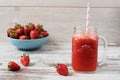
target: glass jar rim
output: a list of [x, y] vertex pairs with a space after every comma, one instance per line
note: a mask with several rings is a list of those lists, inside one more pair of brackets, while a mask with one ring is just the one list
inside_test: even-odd
[[78, 32], [87, 32], [87, 31], [90, 32], [97, 32], [97, 28], [95, 27], [88, 27], [86, 31], [86, 29], [86, 27], [84, 27], [80, 26], [82, 27], [78, 26], [76, 27], [74, 27], [74, 31], [75, 33]]

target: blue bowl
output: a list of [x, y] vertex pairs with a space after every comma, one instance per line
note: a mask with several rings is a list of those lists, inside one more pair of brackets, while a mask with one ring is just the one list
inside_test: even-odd
[[7, 40], [12, 44], [19, 49], [24, 50], [31, 50], [40, 48], [41, 46], [47, 42], [48, 38], [48, 36], [44, 38], [35, 39], [31, 40], [23, 40], [11, 38], [7, 36]]

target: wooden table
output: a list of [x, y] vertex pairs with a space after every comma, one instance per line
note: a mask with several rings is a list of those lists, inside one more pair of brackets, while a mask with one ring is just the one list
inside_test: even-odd
[[[78, 72], [74, 72], [71, 67], [71, 44], [69, 43], [62, 44], [64, 43], [58, 44], [49, 44], [43, 45], [40, 49], [32, 51], [23, 51], [19, 50], [9, 43], [7, 42], [0, 42], [0, 80], [120, 80], [120, 47], [110, 46], [108, 47], [107, 58], [104, 63], [103, 65], [98, 67], [96, 72], [84, 73]], [[69, 71], [70, 72], [69, 76], [62, 76], [56, 73], [56, 71], [55, 67], [57, 63], [64, 63], [68, 65]], [[22, 66], [19, 60], [21, 55], [24, 53], [26, 53], [30, 55], [31, 61], [30, 65], [27, 67]], [[14, 61], [18, 63], [21, 66], [21, 70], [16, 72], [8, 71], [8, 70], [7, 66], [9, 61]], [[102, 50], [102, 48], [99, 49]]]

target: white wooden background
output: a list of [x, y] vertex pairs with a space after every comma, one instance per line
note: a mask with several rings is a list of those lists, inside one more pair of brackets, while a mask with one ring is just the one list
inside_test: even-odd
[[73, 27], [78, 26], [85, 26], [86, 14], [86, 6], [87, 2], [90, 2], [91, 4], [90, 25], [98, 28], [98, 33], [103, 36], [107, 39], [109, 43], [114, 43], [118, 45], [120, 44], [120, 4], [120, 0], [78, 0], [0, 0], [0, 40], [1, 42], [5, 42], [7, 41], [5, 37], [7, 28], [12, 27], [16, 21], [22, 24], [24, 24], [29, 23], [27, 22], [39, 23], [43, 24], [50, 34], [49, 41], [47, 42], [54, 43], [60, 43], [71, 42], [71, 38], [73, 31]]

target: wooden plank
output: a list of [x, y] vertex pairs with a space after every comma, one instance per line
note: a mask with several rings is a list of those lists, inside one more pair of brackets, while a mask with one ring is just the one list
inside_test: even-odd
[[0, 0], [0, 6], [37, 6], [48, 7], [46, 6], [51, 7], [63, 7], [61, 6], [68, 7], [86, 7], [87, 2], [90, 2], [93, 8], [94, 7], [120, 7], [120, 0], [113, 0], [115, 1], [111, 0], [103, 0], [105, 1], [97, 0], [9, 0], [11, 1], [5, 0]]
[[[1, 30], [0, 28], [1, 33], [0, 34], [0, 41], [7, 41], [5, 37], [6, 35], [6, 31], [9, 27], [13, 27], [14, 23], [17, 22], [25, 25], [26, 24], [29, 22], [38, 23], [40, 23], [44, 25], [45, 29], [47, 29], [50, 34], [49, 38], [49, 42], [52, 43], [58, 43], [56, 42], [62, 43], [67, 42], [71, 42], [71, 38], [73, 33], [73, 28], [77, 26], [85, 26], [86, 16], [86, 8], [52, 8], [30, 7], [2, 7], [1, 9], [0, 7], [0, 11], [2, 11], [0, 14]], [[90, 25], [98, 28], [98, 32], [100, 36], [101, 35], [105, 37], [108, 41], [110, 43], [120, 44], [120, 37], [118, 37], [120, 33], [120, 29], [119, 25], [120, 19], [119, 12], [120, 14], [120, 9], [118, 8], [91, 8], [90, 21]]]

